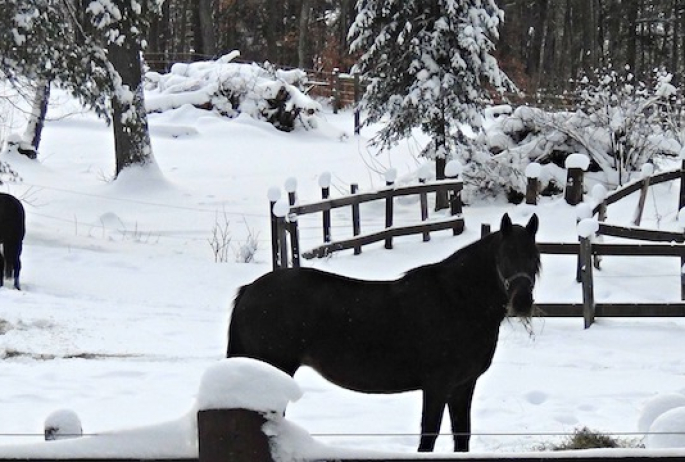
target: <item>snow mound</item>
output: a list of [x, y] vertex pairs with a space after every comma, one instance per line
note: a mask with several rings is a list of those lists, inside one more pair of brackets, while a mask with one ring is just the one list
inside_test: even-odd
[[667, 411], [658, 416], [650, 428], [650, 433], [646, 440], [645, 446], [650, 449], [681, 448], [685, 448], [685, 406], [681, 406]]
[[685, 407], [685, 394], [679, 393], [667, 393], [663, 394], [659, 394], [646, 401], [643, 406], [638, 422], [638, 430], [645, 433], [649, 431], [655, 421], [663, 414], [673, 409]]
[[197, 399], [198, 410], [221, 409], [247, 409], [270, 414], [283, 415], [289, 402], [295, 402], [301, 398], [302, 392], [296, 382], [287, 374], [265, 363], [250, 358], [230, 358], [222, 360], [207, 370], [202, 378]]

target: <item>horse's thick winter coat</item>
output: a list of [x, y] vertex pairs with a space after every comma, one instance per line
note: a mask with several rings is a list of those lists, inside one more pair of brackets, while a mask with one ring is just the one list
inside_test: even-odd
[[311, 366], [331, 382], [349, 389], [371, 393], [391, 393], [415, 390], [423, 390], [420, 452], [433, 450], [445, 406], [450, 411], [456, 451], [467, 451], [469, 446], [471, 401], [477, 379], [488, 369], [496, 347], [500, 323], [508, 313], [525, 317], [532, 314], [532, 291], [540, 262], [534, 238], [539, 223], [534, 215], [526, 227], [514, 225], [505, 214], [500, 230], [458, 251], [443, 261], [414, 269], [395, 281], [373, 281], [359, 280], [307, 268], [282, 269], [265, 275], [240, 289], [235, 301], [228, 336], [227, 357], [245, 356], [265, 361], [292, 375], [303, 365]]
[[0, 244], [2, 244], [2, 253], [0, 253], [0, 267], [3, 271], [3, 275], [0, 278], [0, 286], [2, 286], [5, 278], [9, 279], [13, 277], [15, 289], [20, 289], [20, 279], [21, 263], [20, 259], [23, 246], [23, 239], [25, 235], [25, 211], [20, 201], [10, 194], [0, 193]]

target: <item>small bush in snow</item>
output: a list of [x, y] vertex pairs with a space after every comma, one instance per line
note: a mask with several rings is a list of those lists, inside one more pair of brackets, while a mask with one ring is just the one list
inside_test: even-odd
[[575, 430], [573, 434], [560, 443], [554, 444], [545, 444], [538, 448], [539, 450], [546, 451], [578, 450], [583, 449], [616, 448], [634, 448], [641, 447], [639, 444], [632, 440], [623, 439], [593, 431], [586, 427]]

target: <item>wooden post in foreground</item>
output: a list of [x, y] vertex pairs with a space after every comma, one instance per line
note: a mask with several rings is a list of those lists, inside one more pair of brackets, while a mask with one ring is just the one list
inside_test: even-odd
[[220, 409], [218, 410], [202, 410], [197, 413], [198, 427], [199, 462], [273, 462], [268, 438], [261, 429], [266, 420], [260, 413], [243, 409]]

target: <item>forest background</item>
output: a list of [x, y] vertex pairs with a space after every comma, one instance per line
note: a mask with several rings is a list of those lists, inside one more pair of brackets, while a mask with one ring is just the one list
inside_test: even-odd
[[[495, 55], [501, 68], [524, 92], [557, 95], [574, 90], [576, 79], [600, 69], [629, 67], [637, 79], [649, 79], [655, 68], [666, 69], [674, 75], [674, 85], [679, 86], [685, 70], [685, 3], [681, 0], [500, 0], [496, 4], [506, 13]], [[149, 33], [146, 61], [154, 70], [166, 70], [172, 63], [216, 58], [233, 50], [240, 50], [242, 60], [260, 62], [268, 61], [275, 64], [329, 72], [336, 68], [348, 72], [357, 57], [349, 54], [347, 33], [355, 18], [355, 0], [166, 0], [162, 8], [162, 15], [153, 19]]]

